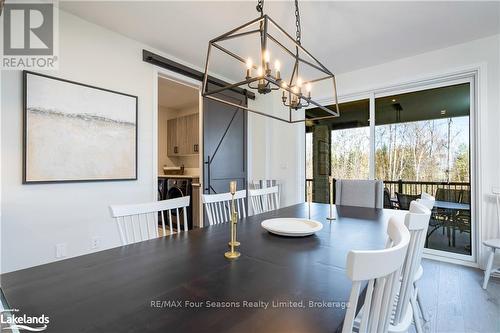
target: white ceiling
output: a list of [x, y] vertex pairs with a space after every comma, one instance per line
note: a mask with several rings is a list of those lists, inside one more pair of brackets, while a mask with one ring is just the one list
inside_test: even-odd
[[164, 78], [158, 78], [158, 105], [164, 107], [176, 110], [185, 109], [193, 107], [198, 105], [198, 90], [194, 88], [184, 85], [178, 83]]
[[[317, 2], [309, 1], [300, 3], [302, 22], [302, 44], [334, 73], [342, 73], [441, 48], [496, 34], [500, 32], [500, 2], [424, 2]], [[120, 1], [98, 2], [77, 2], [60, 2], [63, 9], [83, 18], [146, 44], [201, 68], [205, 65], [207, 41], [256, 17], [255, 1], [186, 2], [134, 2]], [[294, 13], [293, 2], [274, 2], [266, 1], [265, 11], [294, 36]]]

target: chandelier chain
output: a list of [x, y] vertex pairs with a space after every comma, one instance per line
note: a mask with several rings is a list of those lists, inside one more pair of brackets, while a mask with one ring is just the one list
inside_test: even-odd
[[[301, 44], [301, 29], [300, 14], [298, 0], [294, 0], [295, 6], [295, 15], [296, 35], [296, 40], [299, 45]], [[258, 0], [257, 4], [256, 9], [260, 14], [261, 18], [264, 14], [264, 0]]]
[[295, 16], [296, 20], [295, 24], [296, 26], [296, 40], [299, 45], [301, 44], [301, 29], [300, 14], [299, 9], [298, 0], [295, 0]]
[[260, 14], [261, 18], [264, 14], [263, 12], [264, 4], [264, 0], [258, 0], [258, 5], [257, 3], [256, 9]]

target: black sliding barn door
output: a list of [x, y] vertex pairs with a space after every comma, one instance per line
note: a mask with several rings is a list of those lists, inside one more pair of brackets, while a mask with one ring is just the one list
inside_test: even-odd
[[[245, 111], [236, 107], [228, 105], [204, 97], [203, 104], [203, 108], [204, 182], [203, 186], [205, 194], [225, 193], [229, 191], [229, 182], [235, 179], [238, 183], [237, 190], [246, 189], [247, 179], [247, 144], [246, 140], [247, 126], [247, 116]], [[231, 102], [239, 105], [246, 106], [247, 101], [245, 96], [237, 93], [229, 92], [217, 95], [218, 98], [223, 98]]]

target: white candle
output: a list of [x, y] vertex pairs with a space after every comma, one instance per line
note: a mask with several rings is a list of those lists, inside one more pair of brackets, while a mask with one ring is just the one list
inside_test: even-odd
[[333, 177], [331, 176], [329, 176], [330, 193], [330, 204], [333, 205]]
[[308, 200], [308, 217], [310, 220], [311, 216], [311, 210], [312, 194], [312, 185], [309, 185], [309, 189], [308, 193], [309, 191]]
[[232, 195], [234, 195], [236, 191], [237, 187], [237, 182], [235, 181], [231, 181], [230, 183], [229, 190]]
[[251, 76], [251, 71], [253, 66], [253, 62], [251, 58], [248, 58], [246, 62], [247, 73], [246, 74], [246, 78], [250, 78]]

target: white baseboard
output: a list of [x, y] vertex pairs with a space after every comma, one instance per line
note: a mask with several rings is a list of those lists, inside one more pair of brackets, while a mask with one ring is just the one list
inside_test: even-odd
[[470, 261], [466, 261], [458, 259], [446, 257], [428, 253], [424, 253], [422, 257], [426, 259], [434, 260], [437, 261], [444, 262], [461, 265], [464, 266], [476, 268], [479, 268], [479, 265], [477, 263]]

